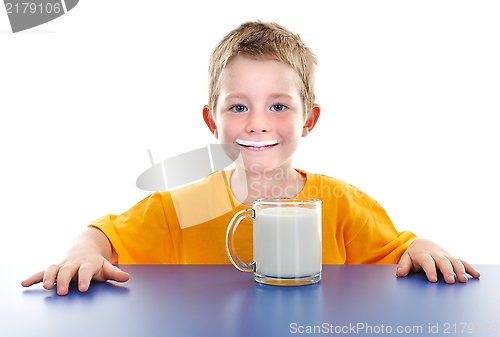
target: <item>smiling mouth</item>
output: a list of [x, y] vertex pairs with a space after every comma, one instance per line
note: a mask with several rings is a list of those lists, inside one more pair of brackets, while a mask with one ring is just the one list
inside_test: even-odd
[[278, 141], [274, 140], [257, 142], [253, 141], [239, 140], [238, 138], [235, 142], [239, 145], [246, 148], [259, 151], [271, 148], [277, 145], [278, 145]]

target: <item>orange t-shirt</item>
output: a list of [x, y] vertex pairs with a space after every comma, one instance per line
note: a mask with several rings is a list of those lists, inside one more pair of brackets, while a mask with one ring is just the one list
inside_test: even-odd
[[[217, 171], [201, 181], [176, 190], [165, 192], [156, 192], [141, 201], [120, 215], [107, 215], [93, 222], [89, 225], [98, 228], [107, 236], [118, 256], [118, 263], [125, 264], [177, 263], [194, 264], [225, 264], [230, 262], [225, 249], [225, 238], [227, 226], [235, 213], [249, 207], [238, 202], [232, 194], [228, 182], [230, 171]], [[382, 207], [373, 199], [352, 185], [324, 175], [297, 170], [307, 178], [306, 183], [297, 198], [318, 198], [322, 200], [322, 236], [323, 264], [363, 263], [396, 263], [415, 237], [410, 231], [398, 232]], [[235, 234], [236, 250], [241, 259], [248, 262], [252, 261], [252, 224], [250, 219], [245, 219], [240, 224]]]

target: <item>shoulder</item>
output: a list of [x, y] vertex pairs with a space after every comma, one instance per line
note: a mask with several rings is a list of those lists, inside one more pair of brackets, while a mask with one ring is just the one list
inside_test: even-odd
[[316, 173], [308, 172], [304, 170], [297, 169], [298, 172], [302, 174], [307, 178], [305, 188], [308, 187], [310, 188], [315, 187], [322, 188], [322, 191], [328, 195], [331, 195], [339, 197], [343, 195], [353, 195], [357, 197], [365, 197], [369, 196], [357, 187], [351, 184], [336, 178], [330, 176], [325, 174]]
[[186, 228], [197, 225], [216, 218], [233, 210], [236, 203], [230, 192], [229, 183], [230, 171], [218, 171], [211, 174], [199, 181], [177, 189], [171, 190], [167, 192], [160, 192], [158, 197], [162, 199], [162, 203], [166, 209], [168, 214], [175, 214], [179, 223], [181, 228]]
[[217, 171], [208, 175], [202, 179], [198, 181], [176, 188], [165, 191], [160, 191], [152, 193], [149, 197], [160, 198], [170, 198], [173, 194], [180, 195], [184, 195], [194, 193], [200, 193], [201, 190], [208, 188], [212, 188], [215, 186], [228, 186], [228, 180], [230, 176], [230, 171]]
[[371, 208], [376, 202], [374, 199], [357, 187], [344, 181], [324, 174], [308, 172], [303, 170], [297, 169], [298, 172], [306, 176], [306, 183], [302, 192], [304, 194], [311, 198], [318, 198], [326, 202], [331, 202], [347, 204], [356, 204], [361, 205], [364, 207]]
[[306, 176], [308, 182], [314, 184], [325, 184], [339, 186], [344, 186], [350, 188], [355, 188], [354, 186], [346, 182], [330, 176], [325, 174], [316, 173], [310, 172], [303, 170], [298, 169], [296, 170]]
[[195, 201], [196, 199], [208, 197], [207, 193], [210, 193], [212, 197], [218, 192], [226, 194], [224, 188], [228, 186], [229, 173], [222, 171], [217, 171], [196, 182], [178, 188], [165, 191], [160, 191], [154, 192], [143, 199], [137, 205], [146, 204], [150, 205], [155, 204], [162, 205], [167, 205], [171, 204], [173, 199], [179, 199]]
[[191, 198], [207, 197], [208, 195], [215, 196], [221, 193], [224, 195], [228, 194], [226, 190], [229, 186], [229, 182], [230, 172], [226, 171], [217, 171], [210, 174], [204, 178], [197, 182], [195, 182], [180, 188], [171, 190], [168, 192], [170, 196]]

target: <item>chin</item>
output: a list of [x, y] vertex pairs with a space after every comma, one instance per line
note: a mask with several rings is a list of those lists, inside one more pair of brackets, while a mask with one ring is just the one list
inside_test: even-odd
[[253, 164], [244, 166], [245, 171], [252, 173], [259, 173], [263, 174], [268, 172], [280, 170], [286, 171], [287, 169], [288, 168], [278, 165], [266, 165], [254, 163]]

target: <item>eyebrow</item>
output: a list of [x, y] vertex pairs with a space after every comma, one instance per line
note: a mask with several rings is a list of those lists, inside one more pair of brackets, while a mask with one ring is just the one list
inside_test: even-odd
[[[287, 93], [274, 93], [269, 96], [272, 98], [282, 98], [293, 99], [293, 96]], [[235, 93], [230, 93], [228, 94], [224, 97], [227, 101], [227, 99], [238, 98], [244, 98], [247, 96], [243, 93], [239, 93], [237, 92]]]

